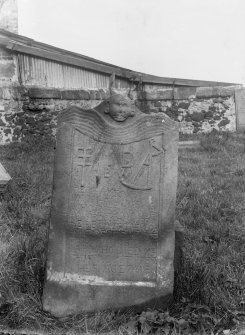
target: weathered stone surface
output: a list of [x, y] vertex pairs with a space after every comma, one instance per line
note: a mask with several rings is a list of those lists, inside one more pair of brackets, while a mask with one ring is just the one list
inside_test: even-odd
[[90, 99], [90, 95], [88, 91], [82, 90], [63, 90], [65, 91], [61, 91], [61, 98], [65, 100], [88, 100]]
[[0, 193], [3, 193], [6, 188], [7, 185], [11, 178], [10, 176], [4, 168], [2, 164], [0, 162]]
[[225, 87], [217, 86], [215, 87], [198, 87], [196, 91], [196, 97], [199, 98], [205, 98], [203, 99], [209, 98], [213, 98], [226, 97], [233, 96], [237, 87], [235, 86], [231, 86]]
[[198, 122], [203, 120], [205, 116], [206, 115], [202, 112], [194, 112], [191, 116], [192, 120]]
[[41, 99], [60, 99], [61, 97], [61, 91], [57, 89], [53, 89], [37, 88], [31, 88], [28, 90], [28, 94], [30, 98]]
[[184, 109], [188, 109], [190, 105], [190, 102], [181, 101], [180, 103], [179, 101], [178, 108]]
[[175, 206], [177, 175], [178, 128], [175, 123], [162, 113], [155, 115], [145, 115], [135, 108], [134, 115], [127, 115], [124, 121], [115, 119], [108, 111], [116, 101], [108, 99], [93, 110], [85, 110], [75, 107], [71, 107], [61, 114], [59, 118], [54, 176], [54, 181], [46, 281], [44, 289], [43, 304], [44, 309], [59, 317], [73, 313], [131, 306], [166, 304], [173, 291], [175, 216]]
[[3, 78], [12, 78], [14, 76], [15, 72], [15, 63], [14, 65], [13, 61], [5, 60], [0, 62], [1, 66], [0, 67], [0, 77]]
[[174, 89], [174, 99], [179, 100], [183, 100], [188, 99], [192, 97], [194, 98], [196, 94], [196, 87], [179, 87]]
[[152, 91], [140, 91], [138, 94], [138, 99], [141, 100], [166, 100], [173, 99], [173, 90], [171, 89], [164, 89], [166, 90]]
[[222, 121], [218, 123], [219, 128], [220, 127], [223, 127], [230, 123], [231, 122], [227, 119], [223, 119]]
[[[92, 90], [67, 90], [40, 88], [29, 88], [29, 95], [28, 88], [18, 85], [12, 78], [10, 87], [4, 80], [0, 89], [0, 144], [22, 140], [24, 137], [34, 133], [45, 137], [55, 136], [56, 130], [56, 119], [59, 112], [72, 105], [75, 105], [84, 109], [90, 109], [95, 107], [100, 101], [107, 99], [110, 91], [102, 89]], [[142, 91], [138, 92], [134, 91], [131, 95], [132, 101], [140, 110], [146, 114], [164, 112], [174, 120], [182, 123], [180, 130], [182, 133], [205, 132], [209, 132], [213, 129], [220, 130], [235, 131], [237, 126], [243, 123], [244, 116], [242, 112], [236, 114], [234, 96], [234, 92], [239, 92], [239, 87], [232, 86], [230, 87], [200, 88], [196, 89], [200, 93], [198, 98], [189, 94], [194, 93], [193, 88], [175, 88], [175, 97], [172, 88], [153, 89], [147, 88], [146, 92]], [[237, 112], [244, 103], [236, 98]], [[116, 93], [123, 93], [126, 97], [130, 92], [118, 89]], [[25, 116], [33, 119], [33, 122], [26, 122]], [[7, 53], [2, 55], [8, 60], [9, 55]], [[178, 99], [177, 92], [180, 98], [187, 97], [183, 100]], [[45, 123], [45, 127], [38, 122], [40, 121]], [[192, 126], [188, 123], [193, 122]], [[2, 51], [0, 47], [0, 56]], [[194, 114], [194, 120], [191, 118]], [[199, 113], [197, 117], [195, 113]], [[229, 123], [225, 121], [229, 119]], [[18, 128], [21, 124], [22, 128]], [[13, 130], [17, 127], [17, 131]]]

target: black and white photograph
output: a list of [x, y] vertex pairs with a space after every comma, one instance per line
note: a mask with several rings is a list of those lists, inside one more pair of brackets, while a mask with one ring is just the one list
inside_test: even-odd
[[245, 335], [245, 25], [245, 0], [0, 0], [0, 335]]

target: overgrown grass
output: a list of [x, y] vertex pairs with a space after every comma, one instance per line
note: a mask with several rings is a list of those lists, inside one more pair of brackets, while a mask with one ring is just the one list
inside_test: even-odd
[[2, 253], [0, 249], [0, 326], [12, 328], [44, 329], [56, 334], [72, 330], [79, 333], [89, 329], [100, 332], [118, 328], [121, 324], [127, 334], [131, 334], [133, 329], [147, 329], [152, 331], [157, 329], [156, 325], [163, 327], [169, 327], [174, 331], [181, 333], [178, 327], [183, 320], [195, 328], [203, 317], [213, 331], [220, 324], [226, 324], [239, 312], [244, 311], [245, 289], [245, 134], [231, 134], [225, 133], [201, 136], [201, 148], [179, 151], [179, 176], [176, 212], [177, 218], [185, 229], [185, 239], [182, 265], [175, 279], [174, 303], [170, 310], [170, 315], [157, 312], [138, 315], [109, 312], [103, 312], [92, 315], [81, 314], [61, 319], [57, 319], [42, 311], [41, 299], [45, 264], [45, 253], [52, 181], [54, 143], [37, 141], [0, 147], [1, 161], [13, 178], [0, 203], [0, 239], [2, 243]]
[[243, 308], [245, 296], [245, 135], [224, 133], [207, 135], [201, 139], [201, 149], [185, 151], [179, 154], [179, 180], [177, 198], [177, 217], [184, 227], [186, 232], [185, 236], [184, 265], [177, 279], [176, 292], [176, 299], [183, 297], [187, 300], [203, 303], [215, 308], [236, 309]]

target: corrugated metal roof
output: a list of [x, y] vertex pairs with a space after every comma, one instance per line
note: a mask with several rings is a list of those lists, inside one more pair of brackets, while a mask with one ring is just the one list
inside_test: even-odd
[[[179, 86], [192, 86], [197, 87], [204, 86], [224, 86], [237, 85], [239, 84], [222, 82], [197, 80], [174, 78], [160, 77], [146, 74], [134, 71], [107, 63], [102, 61], [69, 51], [46, 44], [38, 42], [32, 39], [0, 29], [0, 45], [4, 45], [8, 49], [20, 53], [34, 56], [63, 64], [67, 64], [67, 66], [73, 66], [107, 75], [114, 74], [121, 79], [116, 82], [123, 84], [127, 80], [132, 80], [135, 82], [140, 82], [152, 84]], [[41, 66], [42, 62], [38, 65]]]
[[70, 88], [74, 89], [85, 88], [108, 88], [109, 86], [110, 76], [106, 74], [103, 74], [76, 67], [71, 66], [53, 61], [45, 59], [34, 57], [30, 55], [22, 54], [18, 54], [19, 70], [19, 74], [22, 84], [27, 85], [62, 88], [68, 89]]

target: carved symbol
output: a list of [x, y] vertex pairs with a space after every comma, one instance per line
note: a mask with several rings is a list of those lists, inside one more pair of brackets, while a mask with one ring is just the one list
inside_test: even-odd
[[[153, 157], [159, 156], [159, 155], [164, 153], [164, 149], [158, 146], [157, 145], [155, 139], [151, 139], [149, 142], [149, 151], [143, 157], [140, 162], [133, 165], [133, 154], [129, 152], [124, 152], [123, 157], [122, 172], [120, 178], [120, 182], [125, 186], [132, 189], [143, 190], [149, 190], [153, 188], [149, 183], [149, 177], [151, 170]], [[144, 186], [137, 184], [142, 175], [146, 174], [146, 181]], [[133, 173], [126, 173], [129, 168]]]
[[92, 164], [90, 160], [91, 156], [91, 148], [79, 148], [78, 151], [78, 159], [81, 160], [78, 165], [82, 167], [81, 178], [81, 187], [84, 187], [85, 185], [84, 181], [85, 175], [85, 167], [91, 166]]
[[165, 149], [164, 151], [164, 148], [159, 147], [156, 145], [156, 141], [153, 137], [153, 139], [150, 139], [150, 143], [151, 147], [157, 150], [157, 152], [153, 153], [152, 154], [153, 157], [157, 156], [163, 153], [164, 153]]
[[124, 152], [123, 155], [123, 159], [122, 168], [131, 168], [133, 165], [133, 161], [134, 157], [132, 153], [128, 152]]
[[105, 172], [104, 176], [105, 178], [109, 178], [111, 174], [111, 165], [109, 165], [105, 168]]

